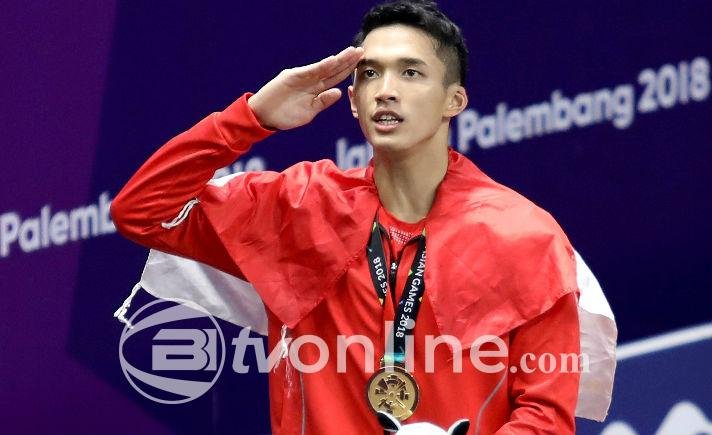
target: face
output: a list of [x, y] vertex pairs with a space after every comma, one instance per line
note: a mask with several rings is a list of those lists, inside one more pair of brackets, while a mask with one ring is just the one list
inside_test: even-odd
[[354, 84], [348, 90], [353, 116], [359, 120], [362, 131], [377, 153], [383, 151], [404, 151], [432, 147], [446, 147], [449, 119], [463, 111], [467, 104], [467, 97], [464, 88], [458, 84], [444, 85], [444, 78], [446, 69], [444, 63], [438, 58], [432, 41], [426, 33], [412, 27], [401, 25], [379, 27], [368, 34], [362, 44], [364, 54], [357, 68]]

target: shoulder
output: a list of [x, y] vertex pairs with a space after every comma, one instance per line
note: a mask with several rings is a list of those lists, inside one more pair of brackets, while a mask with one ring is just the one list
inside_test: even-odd
[[239, 192], [245, 192], [252, 202], [263, 204], [281, 204], [285, 210], [306, 209], [311, 210], [350, 210], [357, 207], [368, 197], [374, 197], [376, 191], [371, 177], [367, 176], [367, 168], [353, 169], [345, 171], [338, 168], [332, 160], [306, 161], [297, 163], [279, 172], [273, 171], [260, 171], [243, 173], [233, 176], [226, 182], [221, 183], [226, 185], [221, 194], [227, 198]]
[[469, 246], [462, 245], [464, 251], [471, 252], [470, 264], [476, 262], [483, 251], [489, 258], [484, 262], [492, 265], [492, 270], [507, 271], [499, 277], [501, 286], [513, 298], [520, 298], [524, 295], [538, 295], [534, 300], [552, 300], [564, 293], [576, 289], [575, 273], [576, 267], [573, 247], [560, 225], [550, 213], [513, 189], [496, 182], [480, 173], [472, 177], [477, 180], [463, 194], [470, 205], [464, 212], [462, 220], [469, 233], [476, 241], [469, 240]]
[[507, 187], [483, 203], [483, 214], [489, 219], [499, 223], [495, 226], [505, 234], [519, 238], [527, 238], [558, 237], [563, 236], [563, 230], [553, 216], [547, 211], [519, 193]]
[[324, 159], [312, 162], [308, 161], [298, 163], [288, 168], [282, 172], [283, 180], [283, 193], [292, 195], [297, 194], [303, 199], [311, 198], [311, 202], [317, 203], [323, 207], [327, 207], [332, 203], [347, 202], [354, 206], [357, 200], [366, 196], [372, 196], [377, 193], [372, 178], [368, 174], [367, 168], [356, 168], [342, 171], [332, 160]]
[[208, 183], [218, 187], [226, 186], [229, 188], [242, 188], [242, 184], [257, 188], [265, 188], [269, 187], [281, 189], [287, 188], [295, 190], [312, 189], [338, 190], [356, 187], [364, 187], [373, 186], [372, 178], [368, 177], [366, 168], [356, 168], [343, 171], [331, 160], [324, 159], [316, 161], [303, 161], [292, 165], [281, 171], [266, 170], [262, 171], [240, 172], [212, 180]]
[[477, 199], [478, 206], [471, 211], [469, 219], [477, 226], [479, 234], [487, 239], [486, 248], [499, 266], [507, 270], [509, 287], [528, 292], [549, 289], [554, 292], [567, 291], [575, 288], [575, 269], [574, 250], [567, 236], [555, 218], [547, 211], [511, 188], [495, 183], [486, 194], [471, 192]]
[[348, 187], [354, 185], [369, 185], [373, 183], [367, 175], [367, 168], [354, 168], [346, 170], [342, 170], [331, 159], [322, 159], [315, 161], [305, 161], [297, 163], [286, 169], [283, 173], [292, 181], [309, 181], [324, 185], [333, 188]]

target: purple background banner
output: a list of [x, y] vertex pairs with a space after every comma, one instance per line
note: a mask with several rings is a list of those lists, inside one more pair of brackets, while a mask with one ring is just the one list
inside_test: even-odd
[[[254, 91], [284, 68], [310, 63], [348, 46], [370, 2], [316, 2], [84, 2], [63, 5], [28, 2], [5, 3], [0, 18], [0, 127], [0, 286], [3, 296], [0, 306], [0, 433], [270, 433], [266, 378], [256, 373], [238, 375], [227, 367], [209, 393], [184, 405], [161, 405], [139, 395], [126, 380], [119, 365], [118, 346], [122, 325], [111, 316], [139, 277], [148, 251], [116, 235], [106, 213], [108, 203], [143, 161], [163, 143], [213, 111], [221, 110], [245, 91]], [[468, 155], [489, 175], [523, 194], [554, 214], [599, 280], [616, 314], [622, 343], [712, 320], [710, 308], [712, 224], [712, 98], [709, 94], [712, 51], [712, 2], [694, 0], [659, 4], [647, 2], [443, 2], [442, 7], [462, 28], [472, 53], [468, 89], [471, 107], [453, 122], [452, 146]], [[298, 161], [331, 158], [341, 165], [364, 164], [368, 151], [345, 98], [306, 127], [274, 135], [253, 148], [234, 168], [281, 170]], [[239, 328], [221, 321], [226, 336], [238, 336]], [[656, 427], [664, 415], [650, 413], [646, 427]], [[584, 424], [586, 433], [600, 433], [606, 424]], [[134, 303], [135, 308], [152, 299], [142, 292]], [[624, 382], [626, 395], [635, 390], [630, 380]], [[593, 102], [607, 99], [603, 110]], [[710, 379], [709, 363], [701, 374]]]

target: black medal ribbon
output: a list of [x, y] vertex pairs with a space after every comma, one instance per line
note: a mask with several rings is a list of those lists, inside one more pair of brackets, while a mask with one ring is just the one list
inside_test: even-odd
[[[393, 362], [403, 364], [405, 361], [406, 337], [413, 334], [415, 324], [425, 289], [424, 275], [426, 258], [425, 237], [425, 230], [424, 232], [413, 239], [418, 243], [416, 254], [408, 274], [403, 292], [396, 308], [393, 330], [393, 355], [385, 354], [382, 362]], [[367, 254], [370, 272], [377, 298], [383, 306], [390, 290], [395, 284], [395, 276], [397, 272], [398, 263], [393, 259], [389, 269], [382, 241], [381, 232], [387, 235], [387, 231], [381, 226], [376, 216], [372, 229], [371, 235], [367, 249]]]

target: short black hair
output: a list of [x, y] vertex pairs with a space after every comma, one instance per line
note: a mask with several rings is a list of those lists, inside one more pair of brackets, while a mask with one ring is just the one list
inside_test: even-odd
[[468, 49], [459, 27], [440, 11], [436, 3], [432, 1], [416, 0], [401, 0], [378, 5], [369, 10], [363, 18], [360, 30], [354, 38], [353, 45], [360, 46], [368, 34], [375, 29], [386, 26], [400, 24], [413, 27], [425, 32], [433, 39], [437, 55], [445, 65], [446, 69], [444, 81], [446, 86], [455, 82], [464, 86], [468, 68]]

